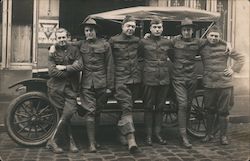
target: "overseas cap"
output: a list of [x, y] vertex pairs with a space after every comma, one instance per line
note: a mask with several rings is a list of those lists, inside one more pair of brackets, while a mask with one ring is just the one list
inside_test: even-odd
[[155, 24], [161, 24], [162, 23], [162, 19], [161, 18], [156, 16], [157, 17], [155, 17], [151, 20], [150, 25]]
[[178, 27], [182, 27], [180, 28], [187, 26], [193, 27], [193, 28], [197, 27], [194, 23], [193, 25], [193, 21], [190, 19], [186, 17], [185, 19], [181, 21], [181, 25]]
[[123, 25], [126, 23], [131, 21], [136, 22], [136, 20], [133, 16], [127, 15], [122, 22], [122, 26]]
[[216, 32], [221, 33], [220, 27], [216, 25], [213, 26], [208, 30], [207, 34], [209, 34], [211, 32]]

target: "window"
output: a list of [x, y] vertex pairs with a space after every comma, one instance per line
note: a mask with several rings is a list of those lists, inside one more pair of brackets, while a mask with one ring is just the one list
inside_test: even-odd
[[184, 6], [185, 2], [185, 0], [171, 0], [171, 6]]
[[32, 34], [33, 14], [33, 0], [12, 0], [12, 18], [11, 39], [11, 62], [18, 63], [30, 63], [32, 59]]
[[204, 0], [196, 0], [196, 8], [199, 9], [206, 10], [206, 1]]
[[3, 57], [2, 52], [2, 36], [3, 38], [2, 33], [2, 15], [3, 7], [3, 3], [4, 2], [0, 1], [0, 63], [2, 63], [2, 55]]

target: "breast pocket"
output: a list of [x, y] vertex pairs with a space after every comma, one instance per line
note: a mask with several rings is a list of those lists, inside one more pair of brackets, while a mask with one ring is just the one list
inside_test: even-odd
[[81, 47], [80, 50], [81, 53], [86, 54], [90, 52], [90, 48], [88, 47]]
[[161, 49], [160, 50], [164, 52], [167, 52], [169, 48], [168, 46], [163, 46], [159, 48]]
[[185, 48], [185, 44], [181, 43], [175, 43], [174, 47], [180, 49]]
[[120, 44], [116, 43], [114, 45], [114, 49], [124, 49], [128, 47], [124, 44]]
[[198, 46], [196, 45], [190, 45], [189, 48], [191, 50], [198, 50]]
[[106, 51], [105, 48], [96, 48], [92, 51], [94, 51], [94, 54], [95, 58], [100, 59], [104, 59], [104, 55]]

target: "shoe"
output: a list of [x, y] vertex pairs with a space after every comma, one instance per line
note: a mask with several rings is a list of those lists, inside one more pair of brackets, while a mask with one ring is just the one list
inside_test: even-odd
[[155, 141], [159, 144], [162, 145], [166, 145], [167, 143], [165, 139], [164, 139], [159, 135], [155, 137]]
[[92, 153], [96, 153], [97, 151], [95, 144], [90, 144], [89, 148], [89, 152]]
[[186, 137], [182, 137], [183, 146], [186, 148], [191, 149], [192, 147], [192, 145]]
[[59, 154], [63, 153], [63, 149], [58, 146], [55, 141], [51, 140], [49, 140], [46, 145], [46, 148], [57, 154]]
[[70, 152], [75, 153], [79, 152], [79, 150], [76, 146], [76, 145], [70, 142], [70, 146], [69, 150]]
[[96, 148], [101, 148], [101, 145], [100, 144], [96, 142], [95, 144]]
[[152, 146], [152, 138], [149, 136], [147, 136], [145, 141], [146, 145], [151, 146]]
[[228, 140], [226, 136], [221, 136], [220, 141], [221, 145], [228, 145], [229, 144]]
[[129, 152], [132, 154], [134, 154], [138, 152], [138, 147], [136, 143], [135, 138], [133, 133], [131, 133], [127, 135], [128, 145]]
[[211, 142], [214, 138], [214, 136], [212, 135], [206, 135], [201, 141], [202, 143], [206, 143]]

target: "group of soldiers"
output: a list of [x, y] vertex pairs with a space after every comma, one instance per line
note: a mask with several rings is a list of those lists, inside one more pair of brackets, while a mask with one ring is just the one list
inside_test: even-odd
[[[220, 39], [221, 35], [220, 29], [215, 25], [208, 30], [207, 39], [197, 39], [192, 37], [196, 27], [191, 20], [187, 18], [181, 22], [180, 29], [182, 34], [173, 39], [167, 39], [162, 36], [163, 30], [163, 21], [158, 17], [154, 17], [150, 23], [150, 36], [140, 39], [134, 35], [136, 28], [136, 19], [131, 16], [126, 16], [122, 22], [121, 28], [122, 32], [115, 36], [111, 37], [109, 41], [97, 37], [97, 33], [99, 26], [94, 19], [89, 18], [82, 24], [85, 37], [85, 39], [74, 43], [69, 43], [67, 31], [61, 28], [56, 31], [56, 37], [57, 43], [50, 48], [49, 57], [49, 74], [51, 78], [48, 81], [48, 93], [51, 103], [61, 111], [61, 116], [55, 131], [46, 146], [56, 153], [62, 153], [63, 149], [58, 144], [58, 139], [62, 130], [68, 134], [70, 142], [69, 150], [74, 153], [79, 151], [72, 136], [70, 122], [73, 115], [77, 110], [77, 103], [76, 99], [79, 88], [79, 71], [81, 71], [80, 95], [81, 105], [87, 112], [86, 117], [86, 126], [90, 152], [96, 152], [100, 145], [96, 141], [95, 135], [99, 112], [107, 102], [107, 95], [112, 92], [119, 106], [123, 110], [118, 122], [119, 136], [121, 142], [128, 145], [128, 150], [132, 153], [139, 152], [134, 134], [135, 130], [133, 121], [132, 112], [135, 98], [141, 83], [143, 86], [143, 98], [145, 131], [146, 135], [145, 141], [146, 145], [152, 146], [153, 141], [164, 146], [167, 142], [161, 134], [163, 115], [163, 109], [171, 82], [175, 93], [178, 106], [178, 118], [179, 130], [183, 146], [190, 149], [192, 146], [187, 136], [186, 130], [187, 112], [189, 111], [196, 87], [197, 81], [197, 76], [195, 70], [195, 59], [196, 55], [201, 55], [204, 69], [203, 82], [205, 89], [205, 107], [208, 111], [207, 118], [207, 134], [203, 141], [207, 142], [213, 139], [213, 122], [215, 115], [219, 115], [220, 133], [221, 144], [225, 145], [228, 144], [226, 133], [228, 121], [230, 99], [232, 94], [232, 73], [239, 72], [243, 65], [244, 57], [240, 54], [231, 49], [227, 52], [229, 44]], [[173, 67], [170, 82], [169, 59], [173, 63]], [[229, 57], [235, 60], [232, 66], [228, 65]]]

